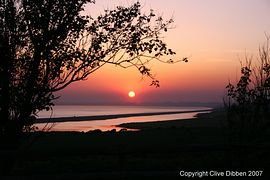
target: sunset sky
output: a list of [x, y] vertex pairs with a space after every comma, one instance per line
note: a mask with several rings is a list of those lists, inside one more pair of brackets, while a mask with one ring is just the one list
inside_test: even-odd
[[[177, 53], [178, 58], [189, 57], [189, 63], [180, 63], [172, 65], [158, 62], [154, 62], [148, 65], [161, 83], [161, 88], [150, 87], [150, 79], [142, 79], [140, 75], [135, 68], [123, 69], [110, 65], [106, 66], [88, 77], [88, 80], [76, 83], [57, 94], [62, 96], [58, 102], [63, 103], [88, 103], [92, 104], [121, 103], [142, 104], [148, 102], [160, 103], [161, 102], [221, 102], [225, 92], [225, 87], [229, 80], [233, 82], [239, 77], [240, 59], [247, 55], [257, 55], [259, 45], [263, 44], [265, 40], [265, 34], [270, 34], [270, 0], [157, 0], [143, 0], [141, 3], [145, 12], [154, 9], [156, 13], [168, 19], [173, 17], [175, 28], [164, 34], [165, 40], [169, 47], [173, 48]], [[105, 9], [111, 9], [118, 5], [129, 5], [137, 1], [123, 0], [96, 0], [96, 4], [87, 6], [86, 12], [94, 16], [99, 15]], [[133, 98], [129, 98], [127, 93], [131, 90], [135, 91], [137, 97]]]

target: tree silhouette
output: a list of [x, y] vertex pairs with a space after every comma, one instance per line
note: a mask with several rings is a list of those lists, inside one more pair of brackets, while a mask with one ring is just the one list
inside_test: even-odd
[[[125, 68], [133, 66], [137, 68], [140, 73], [152, 79], [152, 85], [159, 86], [159, 82], [154, 77], [146, 66], [149, 61], [154, 60], [162, 61], [162, 56], [176, 54], [173, 50], [169, 49], [160, 36], [162, 32], [166, 32], [170, 27], [172, 20], [165, 21], [162, 17], [156, 16], [153, 10], [146, 14], [141, 13], [141, 6], [139, 2], [135, 3], [128, 7], [118, 7], [114, 10], [105, 10], [104, 15], [100, 15], [95, 19], [90, 16], [82, 15], [86, 3], [94, 3], [95, 0], [0, 0], [0, 7], [0, 118], [0, 132], [1, 136], [19, 133], [30, 128], [36, 116], [38, 111], [51, 109], [56, 98], [53, 94], [58, 91], [66, 87], [73, 82], [85, 79], [86, 77], [106, 64], [113, 64]], [[171, 63], [178, 62], [170, 59], [162, 62]], [[186, 57], [180, 61], [187, 61]]]
[[226, 88], [227, 90], [227, 101], [225, 102], [225, 106], [227, 110], [228, 122], [229, 127], [233, 130], [236, 135], [236, 137], [242, 141], [251, 142], [251, 139], [255, 139], [261, 136], [263, 136], [267, 129], [269, 129], [270, 123], [269, 119], [270, 113], [270, 55], [269, 36], [266, 36], [266, 42], [264, 45], [260, 46], [257, 61], [254, 61], [252, 57], [245, 59], [245, 64], [241, 64], [241, 76], [236, 84], [229, 83]]

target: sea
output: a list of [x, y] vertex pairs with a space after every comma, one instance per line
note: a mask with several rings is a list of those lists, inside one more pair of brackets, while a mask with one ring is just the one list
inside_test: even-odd
[[[70, 117], [91, 116], [114, 115], [126, 114], [149, 113], [167, 112], [184, 111], [188, 111], [207, 110], [211, 111], [211, 108], [205, 107], [196, 107], [162, 106], [121, 106], [117, 105], [113, 106], [107, 106], [79, 105], [55, 105], [52, 111], [42, 111], [38, 113], [38, 118], [49, 118]], [[166, 121], [184, 119], [192, 119], [198, 112], [192, 112], [190, 113], [169, 114], [165, 115], [141, 116], [131, 117], [117, 118], [105, 120], [78, 121], [70, 122], [44, 123], [34, 124], [41, 131], [73, 131], [86, 132], [98, 129], [102, 131], [109, 131], [114, 130], [119, 131], [124, 128], [116, 126], [125, 123], [143, 122]], [[133, 129], [126, 129], [129, 130], [135, 130]]]

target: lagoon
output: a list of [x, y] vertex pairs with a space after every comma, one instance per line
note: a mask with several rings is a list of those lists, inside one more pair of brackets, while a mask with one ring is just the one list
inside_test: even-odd
[[35, 124], [40, 130], [53, 131], [76, 131], [85, 132], [93, 130], [99, 129], [103, 131], [108, 131], [114, 129], [118, 131], [123, 128], [116, 126], [124, 123], [145, 122], [163, 121], [185, 119], [192, 119], [199, 112], [207, 112], [211, 111], [211, 108], [205, 107], [188, 107], [154, 106], [107, 106], [77, 105], [59, 105], [55, 106], [53, 112], [41, 112], [38, 114], [39, 116], [40, 123]]

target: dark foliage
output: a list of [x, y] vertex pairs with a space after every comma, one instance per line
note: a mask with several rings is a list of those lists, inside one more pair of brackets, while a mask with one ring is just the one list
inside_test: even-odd
[[228, 124], [233, 131], [233, 135], [234, 134], [238, 140], [246, 142], [251, 142], [251, 139], [256, 139], [264, 133], [269, 127], [270, 123], [269, 119], [270, 115], [270, 83], [269, 85], [270, 77], [270, 58], [269, 39], [267, 36], [267, 43], [259, 49], [259, 56], [257, 62], [252, 61], [252, 58], [247, 58], [246, 56], [246, 61], [245, 65], [242, 65], [241, 72], [241, 77], [236, 85], [229, 83], [227, 87], [227, 100], [225, 104], [227, 108], [228, 112]]
[[[90, 74], [102, 67], [104, 64], [109, 63], [125, 68], [132, 66], [137, 68], [141, 74], [149, 77], [154, 81], [150, 84], [158, 87], [159, 83], [150, 72], [150, 69], [144, 65], [152, 60], [157, 60], [162, 61], [163, 56], [172, 55], [176, 53], [167, 47], [166, 43], [162, 41], [160, 36], [162, 32], [166, 32], [170, 27], [172, 20], [164, 21], [161, 17], [157, 17], [152, 10], [147, 14], [141, 13], [141, 6], [138, 2], [128, 7], [118, 7], [114, 10], [105, 10], [104, 15], [100, 15], [95, 19], [89, 16], [85, 16], [81, 13], [84, 9], [85, 4], [94, 3], [94, 0], [0, 0], [0, 118], [0, 135], [19, 133], [23, 130], [31, 131], [31, 126], [36, 117], [38, 111], [51, 109], [53, 105], [53, 100], [57, 98], [53, 93], [66, 87], [73, 82], [85, 79]], [[163, 62], [170, 63], [178, 62], [171, 59]], [[185, 58], [181, 61], [188, 62]]]

